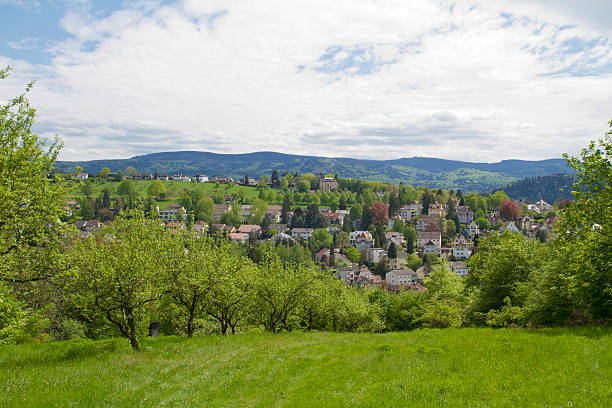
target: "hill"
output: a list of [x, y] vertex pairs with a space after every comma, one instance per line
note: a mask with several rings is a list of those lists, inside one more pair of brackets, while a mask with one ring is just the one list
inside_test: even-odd
[[553, 174], [555, 175], [533, 177], [529, 177], [516, 181], [510, 183], [495, 190], [503, 190], [511, 198], [524, 200], [530, 202], [534, 202], [542, 200], [552, 204], [559, 200], [568, 199], [573, 199], [572, 192], [574, 183], [578, 181], [577, 176], [573, 174]]
[[127, 340], [79, 341], [0, 347], [0, 406], [196, 406], [217, 407], [240, 406], [328, 407], [363, 406], [442, 406], [473, 407], [575, 406], [608, 407], [612, 405], [612, 362], [610, 358], [611, 334], [609, 329], [583, 327], [533, 330], [509, 329], [431, 329], [379, 334], [297, 333], [224, 336], [207, 335], [191, 338], [163, 337], [144, 340], [142, 353], [131, 352]]
[[91, 173], [96, 173], [107, 166], [112, 172], [131, 166], [142, 172], [206, 174], [212, 177], [225, 176], [240, 178], [247, 174], [251, 177], [270, 176], [273, 170], [303, 173], [337, 174], [341, 177], [398, 183], [402, 182], [414, 185], [423, 185], [431, 188], [460, 189], [467, 191], [488, 191], [494, 188], [522, 178], [572, 172], [563, 159], [553, 159], [538, 161], [506, 160], [496, 163], [477, 163], [430, 158], [421, 158], [417, 157], [392, 160], [370, 160], [293, 155], [271, 152], [259, 152], [243, 154], [220, 154], [205, 152], [184, 151], [147, 154], [126, 159], [99, 160], [78, 162], [58, 161], [55, 166], [61, 171], [71, 172], [78, 166]]

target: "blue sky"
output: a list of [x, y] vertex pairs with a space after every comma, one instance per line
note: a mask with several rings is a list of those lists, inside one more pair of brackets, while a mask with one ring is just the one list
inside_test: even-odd
[[35, 130], [48, 139], [58, 134], [65, 143], [61, 159], [117, 158], [158, 151], [197, 150], [230, 153], [271, 150], [289, 153], [385, 159], [425, 156], [476, 161], [496, 161], [509, 158], [536, 159], [558, 157], [564, 152], [577, 153], [588, 141], [603, 135], [612, 114], [612, 2], [601, 0], [440, 0], [334, 1], [312, 0], [307, 2], [186, 0], [176, 1], [138, 0], [0, 0], [0, 64], [13, 66], [12, 76], [0, 84], [0, 101], [20, 93], [28, 81], [37, 80], [30, 98], [39, 112]]

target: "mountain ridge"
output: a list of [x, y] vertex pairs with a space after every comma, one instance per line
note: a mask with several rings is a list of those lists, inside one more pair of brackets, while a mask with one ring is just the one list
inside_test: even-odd
[[201, 151], [172, 151], [139, 155], [126, 159], [104, 159], [85, 161], [58, 161], [55, 166], [61, 171], [73, 171], [78, 166], [90, 173], [96, 173], [106, 166], [113, 172], [131, 166], [142, 172], [205, 174], [211, 177], [226, 176], [240, 178], [247, 174], [252, 177], [269, 176], [274, 168], [282, 174], [286, 170], [290, 172], [324, 174], [337, 174], [341, 177], [368, 180], [421, 185], [433, 188], [460, 188], [467, 191], [487, 191], [525, 177], [541, 176], [574, 172], [566, 164], [565, 159], [548, 159], [536, 161], [509, 159], [491, 163], [482, 163], [435, 158], [417, 157], [383, 160], [340, 157], [336, 158], [316, 156], [290, 154], [268, 151], [233, 154], [216, 153]]

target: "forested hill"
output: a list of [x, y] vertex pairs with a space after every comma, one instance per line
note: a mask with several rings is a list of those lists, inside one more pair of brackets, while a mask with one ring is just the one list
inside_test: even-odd
[[564, 159], [553, 159], [538, 161], [506, 160], [495, 163], [478, 163], [418, 157], [389, 160], [371, 160], [292, 155], [272, 152], [259, 152], [243, 154], [221, 154], [191, 151], [146, 154], [126, 159], [100, 160], [77, 162], [57, 161], [57, 168], [62, 171], [74, 171], [76, 165], [91, 173], [96, 173], [103, 168], [107, 167], [113, 172], [132, 166], [140, 172], [203, 174], [213, 177], [218, 176], [244, 177], [245, 174], [257, 178], [264, 175], [270, 176], [272, 170], [306, 173], [337, 174], [341, 177], [377, 181], [403, 182], [432, 188], [459, 189], [467, 191], [487, 191], [521, 178], [571, 172]]
[[496, 190], [504, 190], [508, 196], [515, 199], [520, 199], [532, 202], [538, 201], [542, 199], [552, 204], [558, 200], [565, 199], [572, 199], [573, 184], [578, 180], [575, 174], [555, 174], [546, 176], [529, 177], [516, 181], [510, 183]]

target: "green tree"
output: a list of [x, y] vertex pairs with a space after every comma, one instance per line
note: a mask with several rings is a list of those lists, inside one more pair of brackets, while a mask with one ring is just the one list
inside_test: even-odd
[[103, 168], [98, 172], [98, 176], [102, 178], [106, 178], [110, 173], [110, 169], [108, 168]]
[[112, 225], [104, 228], [100, 236], [93, 236], [85, 240], [77, 239], [72, 242], [71, 263], [73, 265], [68, 286], [74, 305], [83, 310], [93, 310], [100, 313], [119, 329], [122, 335], [129, 339], [133, 350], [140, 350], [138, 335], [145, 317], [147, 305], [161, 297], [163, 271], [166, 265], [161, 254], [164, 254], [170, 238], [163, 227], [156, 223], [146, 223], [143, 212], [131, 211], [115, 219]]
[[[0, 106], [0, 259], [0, 275], [7, 264], [3, 258], [20, 247], [38, 245], [57, 235], [62, 226], [56, 220], [63, 218], [65, 214], [63, 207], [66, 190], [66, 184], [57, 176], [53, 176], [53, 166], [62, 144], [57, 138], [46, 147], [47, 143], [31, 130], [35, 117], [35, 112], [25, 95], [31, 89], [32, 83], [26, 87], [26, 93], [9, 100], [6, 104]], [[10, 67], [0, 70], [0, 80], [7, 77]]]
[[358, 249], [353, 246], [350, 245], [346, 247], [345, 252], [346, 256], [348, 257], [350, 261], [354, 263], [358, 263], [360, 261], [361, 255]]
[[199, 200], [196, 206], [195, 213], [196, 219], [200, 221], [205, 221], [210, 222], [213, 216], [214, 204], [213, 200], [210, 197], [206, 196]]
[[138, 174], [136, 169], [134, 167], [130, 166], [128, 166], [125, 172], [128, 176], [133, 178], [134, 177]]
[[324, 248], [333, 249], [333, 238], [327, 230], [323, 228], [319, 228], [314, 230], [311, 238], [308, 243], [312, 252], [315, 253], [319, 251]]
[[297, 190], [302, 193], [305, 193], [309, 191], [310, 189], [310, 184], [308, 180], [300, 180], [300, 181], [297, 186]]
[[596, 319], [612, 319], [612, 121], [609, 121], [610, 128], [603, 138], [592, 142], [582, 151], [579, 157], [564, 155], [569, 164], [578, 172], [578, 182], [574, 184], [573, 194], [576, 201], [569, 204], [562, 213], [562, 220], [554, 227], [562, 245], [571, 256], [566, 257], [572, 261], [566, 266], [574, 284], [572, 288], [577, 303], [588, 311], [590, 316]]
[[119, 182], [124, 180], [125, 178], [125, 176], [122, 170], [119, 170], [116, 175], [115, 177], [115, 181]]
[[158, 199], [162, 196], [168, 193], [164, 184], [161, 180], [153, 180], [147, 190], [147, 193], [149, 197], [153, 197]]

